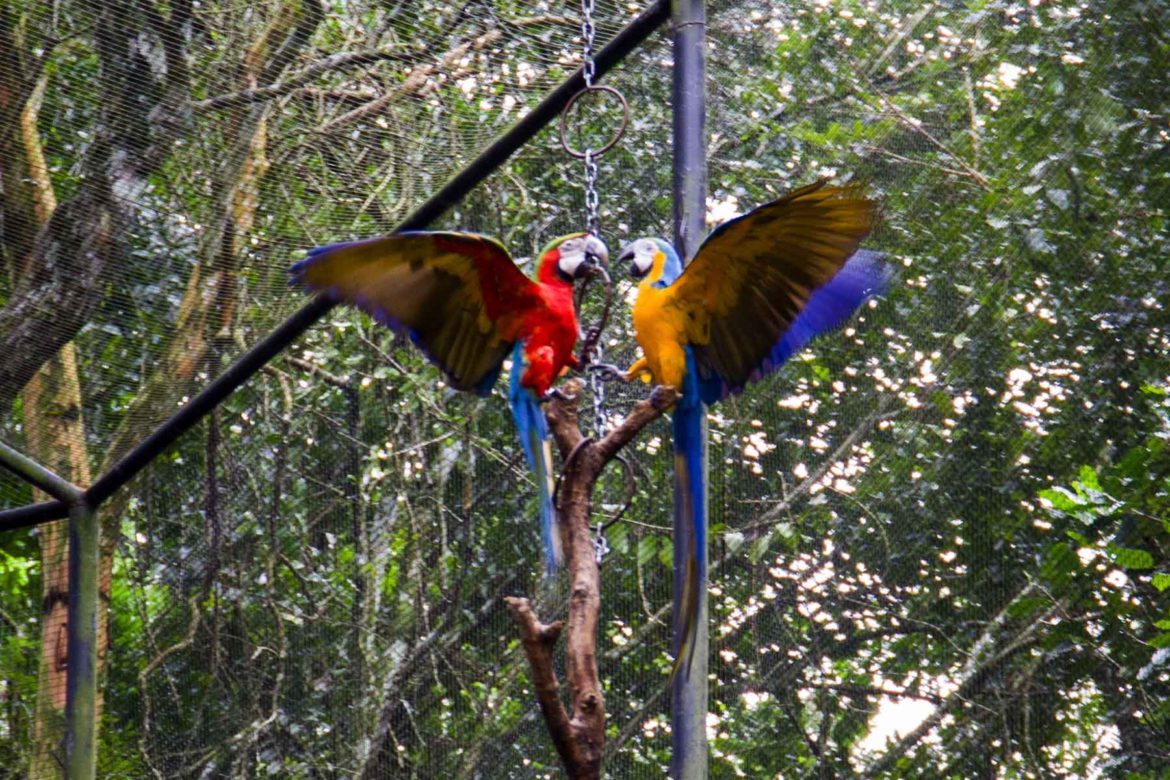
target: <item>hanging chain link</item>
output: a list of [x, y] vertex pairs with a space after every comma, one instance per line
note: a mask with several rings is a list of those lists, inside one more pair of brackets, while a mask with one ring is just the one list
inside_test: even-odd
[[[585, 185], [585, 202], [587, 213], [587, 230], [595, 236], [600, 236], [600, 201], [597, 185], [598, 173], [597, 154], [587, 146], [584, 151]], [[595, 26], [594, 22], [595, 0], [581, 0], [581, 30], [583, 42], [583, 75], [586, 91], [593, 87], [596, 74], [596, 68], [594, 59], [595, 47]], [[591, 372], [589, 381], [593, 402], [595, 435], [600, 438], [606, 434], [606, 422], [604, 408], [604, 383], [599, 380], [596, 372]], [[601, 361], [603, 356], [603, 348], [599, 340], [592, 360]]]
[[[583, 75], [586, 91], [591, 90], [594, 85], [596, 74], [596, 67], [594, 59], [595, 49], [595, 26], [594, 22], [595, 0], [581, 0], [581, 29], [583, 41]], [[596, 187], [598, 175], [597, 154], [588, 146], [584, 151], [585, 183], [585, 202], [587, 214], [587, 229], [595, 235], [599, 235], [600, 226], [599, 207], [599, 195]]]
[[587, 89], [593, 86], [595, 75], [594, 51], [595, 27], [593, 20], [595, 9], [595, 0], [582, 0], [581, 5], [582, 17], [581, 28], [584, 44], [584, 53], [583, 72], [585, 83]]
[[[595, 236], [600, 236], [600, 200], [597, 188], [598, 171], [597, 156], [590, 147], [584, 149], [585, 203], [587, 215], [587, 230]], [[586, 91], [593, 87], [597, 69], [594, 61], [595, 33], [594, 17], [596, 0], [581, 0], [581, 29], [583, 41], [583, 63], [582, 70]], [[596, 372], [590, 372], [589, 380], [594, 416], [594, 434], [599, 439], [605, 436], [607, 427], [604, 405], [604, 385]], [[595, 556], [599, 565], [610, 549], [603, 532], [603, 523], [598, 521], [595, 537]], [[599, 362], [603, 360], [603, 346], [598, 339], [593, 359]]]
[[[605, 436], [607, 432], [607, 421], [604, 406], [604, 389], [605, 383], [600, 379], [597, 371], [590, 371], [589, 384], [593, 400], [594, 421], [593, 419], [595, 433], [599, 438]], [[595, 348], [593, 360], [598, 363], [604, 362], [604, 348], [599, 339]]]
[[597, 187], [598, 170], [597, 157], [591, 149], [586, 149], [584, 155], [585, 179], [585, 202], [587, 213], [587, 228], [592, 234], [599, 235], [600, 229], [600, 221], [599, 208], [600, 202]]

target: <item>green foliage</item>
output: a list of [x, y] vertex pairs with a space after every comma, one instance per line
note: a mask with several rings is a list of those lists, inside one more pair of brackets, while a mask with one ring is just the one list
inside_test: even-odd
[[[832, 1], [809, 4], [711, 3], [708, 123], [712, 206], [738, 212], [817, 176], [863, 177], [883, 204], [884, 221], [870, 241], [900, 265], [896, 288], [842, 333], [819, 340], [777, 375], [710, 410], [712, 777], [1157, 777], [1164, 771], [1170, 679], [1170, 378], [1167, 93], [1166, 9], [1158, 3]], [[415, 348], [364, 317], [337, 309], [140, 477], [116, 523], [101, 771], [110, 776], [334, 776], [543, 778], [558, 773], [503, 594], [531, 594], [546, 620], [564, 615], [563, 580], [542, 581], [534, 496], [500, 388], [484, 400], [454, 394]], [[360, 67], [326, 69], [267, 104], [267, 150], [252, 226], [238, 243], [231, 316], [200, 331], [215, 347], [188, 379], [152, 374], [171, 342], [193, 274], [219, 268], [221, 207], [239, 182], [228, 176], [246, 111], [198, 109], [190, 133], [146, 189], [118, 284], [79, 341], [91, 455], [98, 461], [120, 429], [171, 409], [128, 410], [157, 381], [196, 389], [304, 300], [286, 289], [286, 266], [306, 246], [386, 231], [571, 68], [577, 25], [535, 16], [530, 2], [455, 5], [427, 3], [334, 3], [286, 77], [346, 51], [380, 52]], [[609, 716], [607, 774], [621, 778], [663, 777], [671, 756], [667, 709], [671, 543], [669, 427], [658, 424], [630, 447], [638, 484], [627, 519], [607, 530], [599, 656]], [[660, 39], [607, 78], [631, 99], [630, 133], [600, 164], [603, 226], [610, 244], [670, 230], [670, 55]], [[582, 221], [582, 173], [547, 131], [435, 225], [494, 233], [523, 258]], [[39, 644], [40, 572], [35, 537], [19, 532], [0, 540], [0, 759], [9, 767], [25, 761]], [[41, 128], [55, 188], [69, 194], [97, 107], [93, 45], [83, 24], [51, 55]], [[213, 3], [197, 13], [191, 97], [197, 101], [236, 91], [241, 59], [279, 6]], [[598, 518], [613, 516], [626, 494], [617, 468], [595, 497]], [[627, 318], [614, 317], [605, 359], [633, 359]], [[606, 388], [613, 419], [647, 391], [642, 385]], [[629, 18], [625, 4], [599, 3], [603, 38]], [[5, 506], [28, 502], [27, 488], [0, 481]], [[22, 439], [19, 410], [0, 423], [6, 442]], [[411, 77], [430, 67], [426, 88], [410, 93]], [[366, 116], [336, 121], [390, 95]]]

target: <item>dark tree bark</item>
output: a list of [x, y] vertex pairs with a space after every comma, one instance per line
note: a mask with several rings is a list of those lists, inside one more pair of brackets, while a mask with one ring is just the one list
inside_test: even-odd
[[[551, 401], [546, 414], [564, 462], [557, 523], [562, 539], [570, 581], [569, 619], [546, 624], [539, 621], [528, 599], [513, 596], [506, 599], [519, 626], [524, 649], [532, 669], [537, 698], [552, 740], [571, 780], [595, 780], [600, 777], [605, 735], [605, 706], [598, 672], [596, 644], [600, 610], [600, 579], [589, 522], [593, 487], [602, 470], [638, 432], [676, 402], [678, 395], [672, 388], [656, 387], [650, 398], [639, 403], [619, 427], [598, 442], [583, 438], [578, 425], [577, 399], [583, 389], [576, 379], [566, 386], [567, 396]], [[566, 674], [570, 691], [571, 707], [567, 711], [560, 696], [558, 679], [552, 663], [554, 645], [562, 633], [566, 633]]]
[[[186, 31], [190, 21], [191, 0], [177, 0], [166, 18], [150, 4], [94, 3], [90, 9], [99, 64], [100, 113], [93, 140], [81, 164], [82, 179], [73, 196], [58, 206], [47, 225], [37, 235], [23, 273], [17, 273], [11, 296], [0, 313], [0, 391], [0, 408], [7, 408], [40, 367], [74, 337], [106, 295], [110, 270], [120, 252], [148, 177], [155, 173], [189, 123], [189, 77], [186, 61]], [[151, 46], [162, 50], [161, 67], [148, 61]], [[28, 225], [9, 226], [27, 233]]]

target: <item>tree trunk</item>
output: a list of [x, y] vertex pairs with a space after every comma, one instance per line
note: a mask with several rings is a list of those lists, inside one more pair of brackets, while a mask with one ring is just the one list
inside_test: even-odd
[[[13, 77], [0, 91], [0, 119], [20, 112], [16, 100], [28, 101], [19, 134], [10, 131], [17, 123], [4, 121], [0, 134], [0, 170], [6, 194], [2, 255], [13, 279], [12, 294], [0, 312], [0, 342], [15, 358], [0, 365], [0, 408], [6, 408], [17, 391], [22, 392], [29, 453], [71, 481], [84, 485], [90, 481], [80, 410], [81, 400], [72, 336], [89, 319], [121, 250], [136, 194], [166, 157], [173, 141], [184, 133], [189, 105], [183, 34], [161, 36], [167, 67], [159, 76], [158, 102], [144, 115], [138, 99], [149, 91], [142, 78], [139, 46], [123, 43], [126, 37], [160, 32], [159, 22], [169, 22], [176, 31], [189, 21], [190, 3], [179, 0], [168, 19], [139, 19], [133, 9], [115, 4], [96, 7], [94, 37], [103, 62], [101, 84], [107, 107], [84, 167], [91, 172], [73, 199], [56, 209], [37, 134], [36, 109], [40, 93]], [[205, 235], [203, 262], [193, 274], [180, 310], [179, 324], [162, 365], [135, 400], [108, 451], [105, 467], [120, 457], [173, 408], [179, 393], [187, 393], [210, 355], [209, 342], [231, 334], [236, 299], [235, 282], [239, 240], [253, 225], [260, 181], [267, 169], [267, 103], [254, 103], [227, 110], [225, 123], [239, 132], [217, 176], [216, 201], [221, 217]], [[57, 756], [64, 727], [68, 574], [65, 526], [56, 524], [45, 526], [42, 538], [45, 595], [41, 668], [34, 725], [33, 777], [54, 776], [61, 771]], [[323, 18], [317, 0], [290, 0], [244, 57], [243, 86], [252, 86], [281, 72]], [[99, 580], [100, 598], [109, 605], [113, 556], [126, 494], [122, 493], [105, 507]], [[16, 48], [0, 54], [0, 73], [27, 75], [27, 61]], [[99, 611], [99, 675], [107, 644], [108, 612]], [[0, 43], [17, 40], [8, 14], [0, 7]]]
[[[41, 635], [42, 639], [32, 739], [31, 777], [53, 777], [61, 774], [61, 746], [65, 728], [64, 715], [68, 659], [66, 646], [69, 591], [67, 521], [56, 521], [41, 528], [41, 549], [43, 589]], [[76, 347], [71, 341], [43, 366], [22, 391], [22, 404], [28, 454], [67, 480], [81, 486], [89, 485], [90, 475], [81, 406]], [[38, 113], [47, 80], [41, 77], [20, 114], [20, 153], [9, 160], [4, 181], [20, 175], [27, 188], [14, 194], [16, 198], [29, 197], [28, 229], [11, 236], [8, 246], [29, 258], [36, 229], [48, 222], [56, 205], [37, 129]], [[99, 663], [104, 657], [102, 640], [99, 645]], [[23, 162], [23, 173], [14, 167]]]
[[[42, 642], [33, 730], [33, 748], [30, 777], [55, 777], [61, 774], [61, 746], [64, 735], [65, 694], [68, 659], [66, 650], [69, 582], [68, 568], [67, 521], [56, 521], [41, 527], [41, 548], [43, 593], [41, 631]], [[27, 447], [31, 456], [74, 484], [87, 485], [90, 479], [81, 411], [75, 347], [71, 342], [44, 366], [22, 392]], [[105, 656], [104, 622], [99, 624], [99, 670]]]
[[[0, 409], [6, 409], [45, 362], [60, 352], [86, 323], [103, 298], [136, 210], [136, 201], [187, 126], [190, 101], [184, 29], [190, 20], [190, 0], [177, 0], [168, 19], [153, 13], [147, 19], [140, 6], [122, 3], [93, 4], [92, 36], [101, 66], [95, 87], [103, 97], [92, 140], [82, 161], [80, 183], [72, 197], [56, 208], [36, 238], [22, 273], [15, 276], [13, 290], [0, 313], [0, 355]], [[147, 61], [142, 38], [155, 39], [164, 55], [165, 68]], [[10, 16], [0, 8], [0, 34]], [[158, 98], [145, 106], [142, 99], [147, 95]], [[19, 51], [8, 59], [20, 60]]]

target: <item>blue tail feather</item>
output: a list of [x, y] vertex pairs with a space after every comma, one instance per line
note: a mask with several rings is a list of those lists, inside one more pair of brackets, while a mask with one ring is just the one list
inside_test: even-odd
[[551, 451], [552, 437], [538, 399], [533, 392], [519, 383], [525, 364], [522, 341], [514, 347], [509, 397], [512, 412], [527, 462], [537, 484], [539, 501], [539, 516], [547, 570], [551, 575], [559, 568], [563, 557], [560, 540], [555, 524], [555, 511], [552, 500], [552, 474]]
[[673, 412], [672, 427], [675, 468], [674, 497], [676, 521], [690, 525], [693, 529], [693, 546], [687, 545], [681, 613], [676, 619], [680, 637], [674, 668], [675, 673], [681, 671], [689, 675], [699, 627], [701, 597], [706, 585], [707, 486], [705, 468], [703, 427], [704, 407], [700, 397], [698, 377], [692, 352], [687, 348], [687, 370], [682, 389], [682, 395]]

